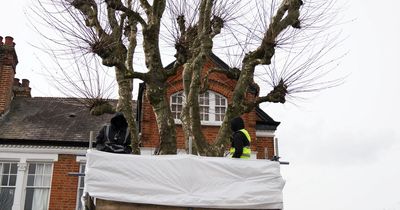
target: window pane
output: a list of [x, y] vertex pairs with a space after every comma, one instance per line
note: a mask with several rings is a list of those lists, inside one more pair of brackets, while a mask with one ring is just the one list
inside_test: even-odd
[[25, 204], [25, 210], [30, 210], [32, 209], [32, 205], [33, 195], [34, 189], [26, 189]]
[[52, 164], [47, 164], [43, 165], [45, 166], [44, 170], [44, 174], [48, 174], [47, 175], [51, 174]]
[[28, 175], [27, 186], [34, 186], [34, 177], [36, 176], [32, 175]]
[[25, 210], [41, 210], [48, 209], [48, 194], [49, 190], [47, 189], [27, 189], [26, 191]]
[[9, 186], [15, 186], [16, 184], [16, 179], [17, 175], [10, 175]]
[[3, 174], [2, 177], [1, 182], [1, 186], [8, 186], [8, 181], [9, 175], [7, 174]]
[[3, 174], [9, 174], [10, 170], [10, 163], [4, 163], [3, 166]]
[[11, 210], [13, 205], [14, 195], [15, 192], [15, 188], [0, 188], [0, 206], [2, 210]]
[[29, 164], [28, 173], [29, 174], [35, 174], [36, 164]]
[[79, 187], [82, 188], [84, 187], [84, 177], [82, 177], [84, 176], [80, 177], [80, 183]]
[[221, 95], [217, 94], [215, 94], [215, 101], [216, 99], [215, 108], [215, 121], [221, 121], [223, 120], [226, 108], [226, 98]]
[[44, 175], [43, 178], [42, 186], [50, 186], [51, 185], [50, 180], [51, 182], [51, 175]]
[[11, 165], [11, 169], [10, 173], [13, 174], [17, 174], [17, 170], [18, 168], [17, 163], [12, 163]]
[[177, 93], [171, 96], [171, 109], [172, 115], [174, 118], [175, 119], [179, 119], [180, 117], [181, 112], [182, 108], [182, 93]]

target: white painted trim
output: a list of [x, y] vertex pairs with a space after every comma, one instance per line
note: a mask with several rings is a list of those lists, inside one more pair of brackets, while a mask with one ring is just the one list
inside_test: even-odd
[[76, 156], [76, 162], [83, 163], [85, 163], [87, 159], [86, 156]]
[[14, 160], [18, 161], [22, 160], [31, 161], [51, 161], [53, 162], [58, 161], [58, 154], [48, 154], [28, 153], [14, 153], [11, 151], [4, 152], [0, 150], [1, 151], [0, 155], [0, 159], [3, 160]]
[[[222, 121], [201, 121], [201, 125], [204, 126], [220, 126], [222, 125]], [[174, 119], [175, 124], [180, 125], [182, 125], [182, 123], [180, 119]]]
[[256, 137], [275, 137], [275, 131], [264, 131], [256, 130]]
[[31, 153], [46, 154], [64, 154], [81, 155], [85, 155], [86, 153], [87, 148], [81, 147], [67, 147], [47, 146], [35, 146], [15, 145], [0, 145], [0, 153], [28, 153], [33, 154]]

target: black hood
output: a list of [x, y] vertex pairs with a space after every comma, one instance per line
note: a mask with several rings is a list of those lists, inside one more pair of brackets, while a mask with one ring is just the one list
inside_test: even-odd
[[120, 129], [126, 129], [128, 125], [126, 119], [123, 114], [124, 113], [118, 112], [117, 112], [111, 120], [111, 125], [113, 128]]
[[231, 120], [231, 128], [233, 132], [240, 131], [238, 130], [244, 129], [244, 122], [241, 117], [237, 117]]

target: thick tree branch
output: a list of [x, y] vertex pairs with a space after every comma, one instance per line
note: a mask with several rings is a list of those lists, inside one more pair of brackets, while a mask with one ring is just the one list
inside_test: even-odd
[[128, 17], [133, 19], [138, 22], [144, 27], [146, 27], [147, 24], [146, 24], [145, 20], [141, 17], [139, 13], [134, 11], [131, 9], [125, 6], [124, 6], [120, 0], [106, 0], [106, 2], [108, 5], [116, 10], [124, 12]]
[[99, 37], [106, 35], [105, 31], [101, 26], [97, 18], [98, 14], [98, 10], [96, 2], [93, 0], [73, 0], [71, 3], [72, 7], [73, 6], [84, 14], [86, 26], [95, 28], [96, 31]]
[[150, 4], [149, 4], [147, 0], [140, 0], [141, 7], [143, 8], [148, 16], [152, 13], [152, 8]]
[[283, 80], [279, 80], [281, 81], [275, 86], [273, 90], [272, 90], [265, 96], [257, 98], [256, 103], [257, 104], [264, 103], [262, 102], [280, 103], [285, 103], [286, 99], [285, 99], [287, 92], [288, 94], [287, 88], [287, 84], [286, 86]]
[[164, 12], [166, 4], [166, 0], [154, 0], [153, 3], [153, 15], [159, 19], [161, 19], [162, 15]]
[[127, 56], [126, 60], [127, 60], [128, 71], [125, 76], [129, 77], [130, 76], [131, 76], [134, 71], [133, 64], [133, 60], [134, 54], [137, 44], [137, 38], [136, 40], [137, 34], [137, 23], [133, 18], [129, 18], [128, 20], [128, 24], [125, 30], [126, 34], [124, 35], [128, 37], [129, 43], [128, 47]]
[[108, 21], [112, 30], [112, 32], [111, 36], [120, 37], [121, 37], [122, 33], [122, 30], [115, 16], [116, 10], [109, 6], [107, 6], [107, 15]]
[[[288, 27], [291, 26], [295, 28], [300, 28], [299, 21], [299, 14], [300, 14], [299, 10], [303, 2], [300, 0], [284, 0], [280, 6], [276, 14], [273, 18], [264, 36], [260, 46], [253, 52], [249, 54], [248, 58], [253, 65], [264, 64], [270, 64], [272, 56], [275, 54], [276, 39], [279, 34]], [[284, 17], [285, 13], [287, 15]]]
[[217, 35], [221, 33], [221, 29], [224, 27], [224, 21], [221, 17], [215, 16], [214, 16], [211, 22], [212, 31], [210, 35], [212, 39], [213, 38]]

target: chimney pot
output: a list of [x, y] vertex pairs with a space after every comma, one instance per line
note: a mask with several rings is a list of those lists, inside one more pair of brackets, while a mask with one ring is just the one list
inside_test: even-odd
[[30, 81], [27, 79], [22, 79], [22, 87], [29, 87], [29, 85]]
[[13, 82], [13, 86], [15, 86], [19, 87], [20, 86], [19, 79], [18, 78], [14, 78]]
[[9, 46], [13, 46], [14, 48], [15, 44], [13, 41], [14, 40], [13, 37], [9, 36], [7, 36], [6, 35], [4, 44]]
[[3, 38], [2, 35], [1, 37], [0, 35], [0, 46], [3, 45], [3, 40], [2, 42]]

